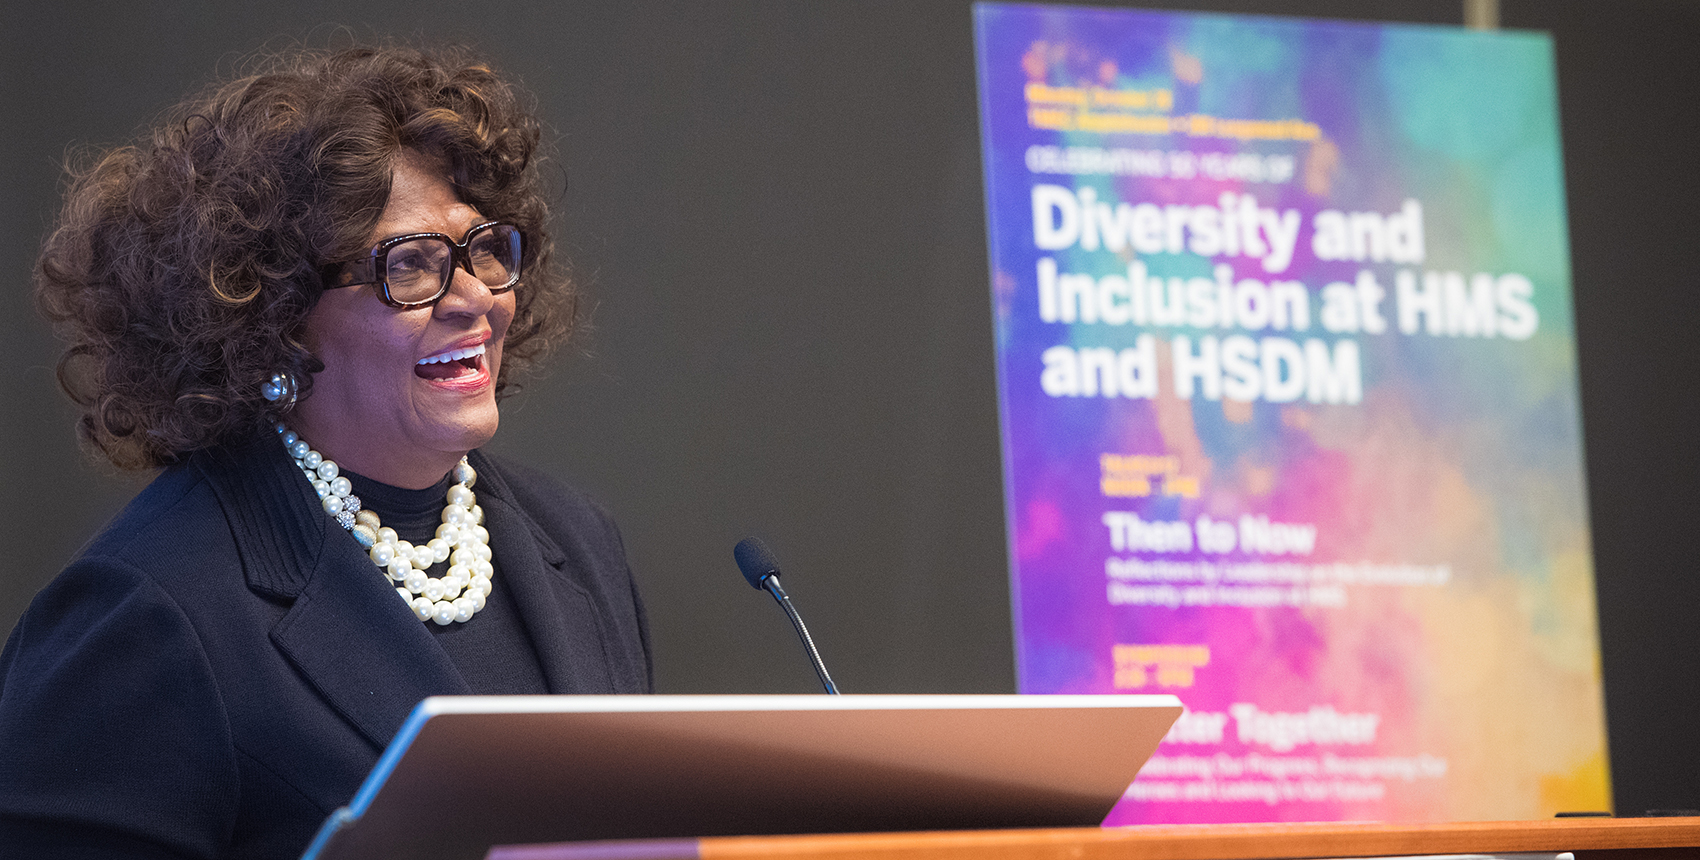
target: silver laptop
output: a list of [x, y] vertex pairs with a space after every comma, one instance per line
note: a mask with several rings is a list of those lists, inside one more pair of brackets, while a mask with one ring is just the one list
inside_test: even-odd
[[491, 846], [570, 841], [771, 834], [1078, 826], [1099, 825], [1183, 708], [1169, 695], [934, 695], [660, 696], [475, 696], [427, 698], [417, 707], [349, 805], [330, 816], [303, 860], [402, 857], [418, 860], [481, 860]]

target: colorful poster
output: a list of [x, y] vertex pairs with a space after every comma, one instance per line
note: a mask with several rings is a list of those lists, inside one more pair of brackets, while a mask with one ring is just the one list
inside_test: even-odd
[[981, 3], [975, 15], [1019, 688], [1024, 693], [1175, 692], [1189, 708], [1106, 822], [1519, 819], [1610, 808], [1552, 45], [1541, 33]]

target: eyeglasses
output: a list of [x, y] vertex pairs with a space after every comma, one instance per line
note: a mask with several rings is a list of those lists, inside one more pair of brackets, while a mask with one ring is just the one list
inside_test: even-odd
[[327, 266], [326, 290], [376, 283], [382, 285], [378, 295], [385, 304], [404, 310], [433, 305], [448, 294], [457, 266], [473, 275], [495, 294], [513, 288], [519, 280], [522, 255], [522, 239], [518, 226], [501, 222], [488, 222], [472, 227], [461, 242], [441, 233], [417, 233], [388, 238], [377, 244], [366, 258]]

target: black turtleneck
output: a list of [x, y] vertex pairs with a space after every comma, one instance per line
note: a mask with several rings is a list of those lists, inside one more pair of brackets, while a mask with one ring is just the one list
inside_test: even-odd
[[[549, 692], [528, 632], [501, 577], [501, 558], [493, 557], [492, 589], [484, 608], [468, 621], [439, 625], [432, 621], [421, 622], [430, 630], [475, 694], [541, 694]], [[422, 490], [405, 490], [345, 471], [363, 507], [377, 512], [383, 525], [394, 529], [400, 538], [417, 545], [431, 540], [440, 522], [450, 481], [448, 475], [436, 486]], [[433, 567], [428, 574], [440, 577], [448, 570], [446, 561]]]

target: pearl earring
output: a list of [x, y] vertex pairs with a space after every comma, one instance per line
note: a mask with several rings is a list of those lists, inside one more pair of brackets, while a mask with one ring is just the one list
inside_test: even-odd
[[297, 384], [293, 375], [288, 370], [273, 373], [268, 381], [261, 386], [261, 394], [266, 400], [279, 405], [279, 414], [287, 413], [292, 408], [296, 401], [297, 391]]

